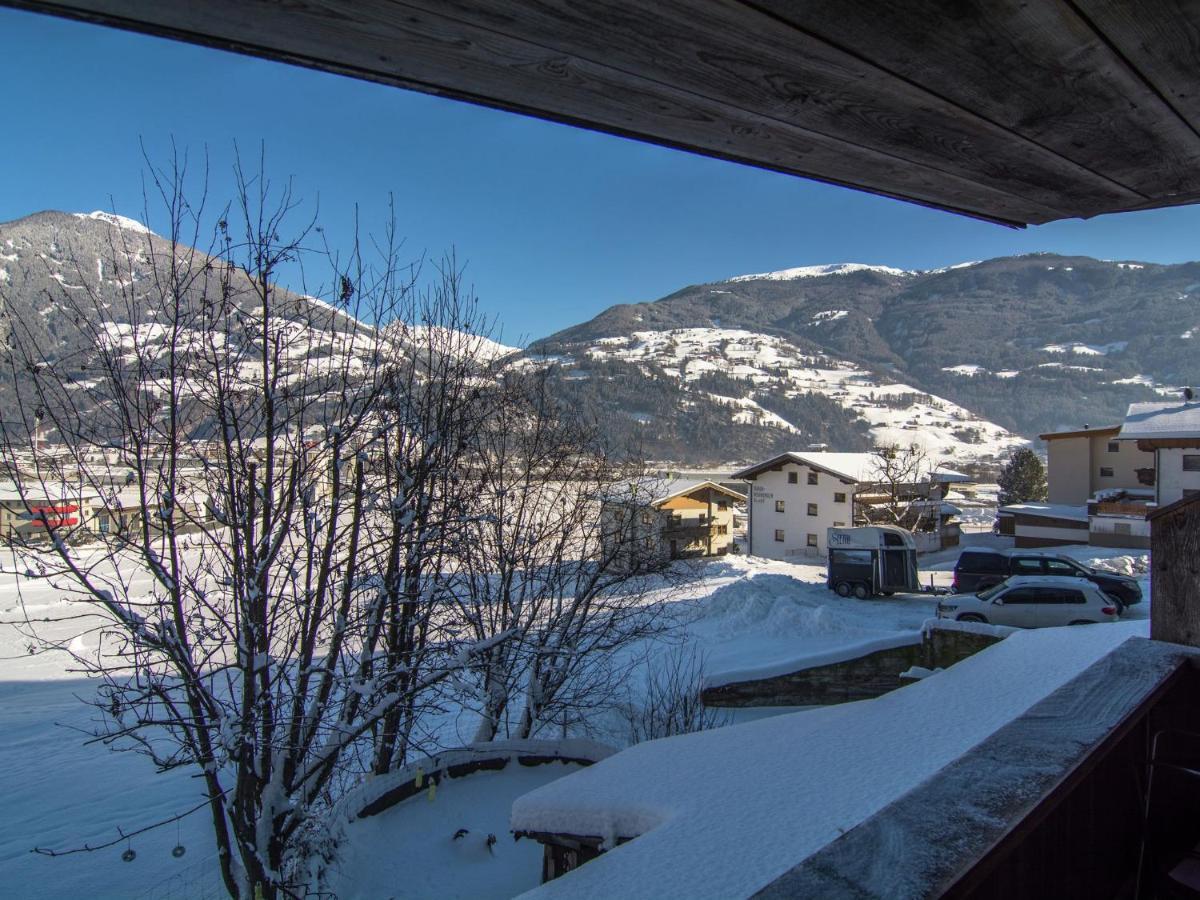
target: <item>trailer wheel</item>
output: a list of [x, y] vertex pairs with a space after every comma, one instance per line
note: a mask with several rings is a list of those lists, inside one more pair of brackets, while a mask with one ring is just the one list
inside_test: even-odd
[[867, 599], [870, 595], [870, 591], [866, 585], [859, 583], [854, 585], [853, 592], [855, 597], [860, 600]]
[[849, 597], [852, 591], [852, 586], [847, 582], [843, 581], [837, 583], [834, 589], [837, 595], [844, 598]]

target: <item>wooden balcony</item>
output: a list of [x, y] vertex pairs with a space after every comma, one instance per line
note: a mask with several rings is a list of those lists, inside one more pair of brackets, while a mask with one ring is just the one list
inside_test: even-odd
[[1093, 504], [1089, 504], [1089, 515], [1123, 516], [1134, 517], [1144, 519], [1155, 507], [1145, 502], [1123, 500], [1121, 501], [1106, 501]]
[[891, 896], [974, 898], [993, 900], [1028, 897], [1088, 900], [1136, 900], [1197, 895], [1169, 891], [1172, 868], [1200, 841], [1200, 741], [1180, 760], [1151, 759], [1159, 735], [1200, 731], [1200, 654], [1190, 648], [1133, 637], [923, 784], [811, 856], [756, 894], [758, 898]]

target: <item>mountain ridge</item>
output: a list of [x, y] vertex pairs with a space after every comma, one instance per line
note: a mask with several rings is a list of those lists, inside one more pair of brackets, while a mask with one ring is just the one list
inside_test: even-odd
[[1200, 381], [1200, 368], [1191, 341], [1200, 326], [1200, 262], [1167, 264], [1038, 253], [976, 261], [907, 275], [879, 266], [799, 278], [747, 277], [687, 286], [653, 302], [614, 305], [592, 318], [530, 345], [533, 352], [570, 357], [607, 338], [628, 337], [635, 333], [694, 328], [736, 328], [787, 340], [802, 352], [825, 354], [946, 399], [1027, 438], [1055, 428], [1120, 419], [1129, 402], [1172, 396], [1179, 386]]
[[[1118, 420], [1129, 402], [1170, 396], [1181, 385], [1200, 382], [1193, 337], [1200, 332], [1200, 263], [1165, 264], [1040, 253], [973, 261], [918, 272], [875, 264], [843, 263], [803, 266], [686, 286], [655, 301], [613, 305], [592, 318], [534, 342], [522, 352], [489, 343], [487, 353], [508, 365], [544, 368], [562, 400], [607, 423], [614, 440], [642, 446], [647, 456], [684, 465], [753, 460], [778, 450], [820, 447], [854, 451], [921, 438], [943, 462], [992, 466], [1040, 431]], [[70, 353], [69, 295], [84, 288], [116, 290], [125, 276], [137, 283], [141, 248], [165, 242], [139, 222], [100, 211], [85, 214], [44, 211], [0, 226], [0, 288], [7, 314], [50, 350]], [[282, 290], [283, 308], [299, 332], [346, 317], [344, 310]], [[110, 330], [122, 342], [127, 315], [114, 308]], [[116, 251], [128, 270], [124, 276], [104, 260]], [[153, 310], [133, 309], [131, 314], [153, 317]]]

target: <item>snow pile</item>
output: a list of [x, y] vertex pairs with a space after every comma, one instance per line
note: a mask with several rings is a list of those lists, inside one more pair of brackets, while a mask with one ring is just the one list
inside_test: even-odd
[[876, 272], [897, 277], [911, 276], [916, 272], [887, 266], [856, 263], [836, 263], [798, 267], [769, 272], [742, 275], [727, 279], [725, 283], [733, 283], [760, 280], [783, 281], [839, 275], [843, 275], [866, 271]]
[[977, 364], [961, 364], [956, 366], [942, 367], [941, 371], [968, 376], [974, 376], [983, 373], [987, 373], [988, 370]]
[[1132, 577], [1145, 576], [1149, 571], [1149, 556], [1144, 554], [1137, 555], [1125, 555], [1091, 560], [1088, 564], [1094, 569]]
[[82, 219], [93, 219], [126, 230], [147, 235], [154, 234], [145, 225], [133, 219], [104, 211], [98, 210], [87, 214], [81, 213], [73, 213], [75, 217]]
[[747, 557], [730, 557], [706, 567], [706, 576], [689, 588], [693, 598], [680, 604], [689, 612], [685, 627], [686, 638], [704, 654], [704, 683], [709, 686], [769, 677], [851, 658], [870, 652], [919, 642], [922, 624], [936, 613], [936, 599], [928, 595], [898, 595], [885, 601], [840, 598], [825, 585], [825, 565], [805, 565]]
[[715, 897], [748, 896], [949, 764], [1132, 636], [1146, 634], [1145, 622], [1022, 632], [944, 671], [874, 700], [817, 709], [636, 745], [601, 763], [525, 795], [513, 803], [512, 829], [600, 837], [613, 847], [618, 838], [635, 838], [563, 877], [542, 886], [527, 896], [572, 898], [692, 896]]

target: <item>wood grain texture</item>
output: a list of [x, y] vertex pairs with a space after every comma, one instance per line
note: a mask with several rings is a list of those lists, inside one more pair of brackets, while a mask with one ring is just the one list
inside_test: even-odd
[[309, 0], [195, 0], [182, 4], [148, 0], [0, 0], [0, 4], [32, 9], [199, 43], [500, 108], [878, 193], [1012, 225], [1200, 199], [1200, 139], [1142, 76], [1063, 0], [1033, 5], [1010, 0], [906, 4], [708, 0], [664, 0], [649, 5], [625, 0]]
[[1137, 4], [1122, 0], [1073, 0], [1073, 5], [1111, 44], [1196, 134], [1200, 134], [1200, 88], [1197, 84], [1197, 73], [1200, 69], [1200, 5], [1193, 0], [1157, 0], [1153, 3]]
[[1174, 504], [1160, 509], [1151, 518], [1151, 638], [1200, 648], [1200, 503], [1192, 501]]
[[[1019, 0], [964, 0], [949, 5], [942, 0], [914, 0], [900, 4], [847, 3], [827, 0], [747, 0], [872, 62], [889, 72], [1152, 200], [1200, 192], [1200, 139], [1085, 16], [1064, 0], [1030, 3]], [[1096, 3], [1124, 11], [1129, 22], [1112, 23], [1122, 36], [1133, 35], [1132, 22], [1159, 22], [1176, 16], [1175, 3]], [[1186, 39], [1172, 45], [1159, 43], [1143, 62], [1157, 61], [1162, 46], [1172, 46], [1165, 58], [1191, 68], [1190, 82], [1195, 85], [1196, 51]]]

